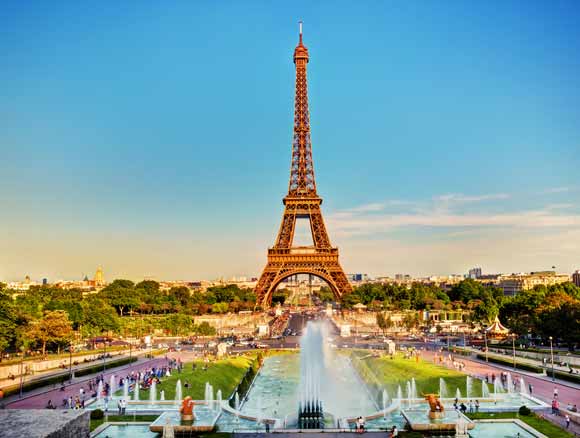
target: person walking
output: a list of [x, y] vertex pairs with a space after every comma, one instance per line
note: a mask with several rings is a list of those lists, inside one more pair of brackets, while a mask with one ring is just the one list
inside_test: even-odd
[[531, 396], [533, 393], [533, 386], [530, 382], [528, 385], [529, 395]]
[[554, 398], [557, 399], [558, 397], [558, 389], [555, 385], [553, 392]]
[[570, 423], [570, 418], [568, 414], [567, 413], [565, 417], [566, 425], [566, 429], [569, 429]]

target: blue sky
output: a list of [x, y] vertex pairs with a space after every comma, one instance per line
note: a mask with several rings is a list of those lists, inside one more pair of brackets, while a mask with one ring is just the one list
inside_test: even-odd
[[317, 183], [332, 241], [340, 247], [345, 271], [378, 274], [405, 272], [420, 275], [462, 272], [478, 264], [487, 272], [514, 272], [555, 267], [565, 272], [580, 268], [580, 28], [580, 4], [575, 1], [430, 1], [372, 2], [105, 2], [93, 3], [33, 1], [4, 4], [0, 24], [0, 279], [10, 280], [24, 277], [76, 278], [102, 265], [108, 277], [186, 279], [259, 274], [265, 262], [266, 247], [273, 243], [282, 213], [281, 199], [287, 191], [294, 92], [292, 54], [297, 41], [297, 21], [304, 20], [304, 40], [310, 51], [309, 84], [313, 146]]

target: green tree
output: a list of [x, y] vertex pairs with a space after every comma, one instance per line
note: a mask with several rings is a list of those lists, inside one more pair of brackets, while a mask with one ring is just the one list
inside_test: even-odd
[[216, 334], [216, 329], [209, 324], [209, 323], [205, 321], [200, 324], [194, 326], [194, 332], [199, 335], [202, 336], [212, 336]]
[[42, 345], [42, 354], [45, 355], [47, 343], [52, 342], [58, 343], [67, 341], [72, 336], [72, 326], [67, 314], [61, 310], [57, 310], [53, 311], [46, 311], [41, 319], [31, 322], [26, 331], [26, 335], [32, 340], [38, 342]]
[[16, 320], [16, 311], [11, 296], [5, 292], [5, 285], [0, 282], [0, 360], [1, 360], [3, 353], [8, 347], [14, 343], [15, 339], [15, 331], [17, 327]]
[[83, 333], [88, 336], [94, 336], [108, 331], [117, 332], [119, 329], [119, 319], [114, 308], [101, 298], [97, 296], [90, 296], [82, 302], [84, 316], [82, 326]]

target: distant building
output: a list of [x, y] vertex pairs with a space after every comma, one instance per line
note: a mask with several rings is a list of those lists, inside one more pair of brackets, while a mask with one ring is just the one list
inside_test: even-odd
[[570, 276], [566, 274], [558, 274], [554, 271], [542, 271], [538, 272], [532, 272], [528, 274], [524, 273], [517, 274], [503, 275], [499, 278], [498, 286], [504, 290], [504, 295], [513, 296], [522, 291], [532, 289], [538, 285], [543, 285], [547, 286], [564, 283], [570, 281]]
[[354, 274], [349, 274], [347, 275], [348, 279], [352, 282], [358, 282], [367, 281], [368, 279], [368, 274], [356, 273]]
[[573, 283], [577, 286], [580, 287], [580, 270], [576, 270], [572, 275], [572, 279]]
[[468, 273], [468, 278], [473, 279], [477, 279], [481, 277], [482, 275], [482, 270], [480, 267], [477, 267], [470, 269]]
[[44, 286], [48, 285], [48, 280], [47, 278], [43, 278], [42, 281], [42, 285]]
[[412, 278], [409, 274], [395, 274], [395, 282], [398, 283], [407, 282], [411, 282]]
[[95, 287], [101, 287], [105, 285], [105, 281], [103, 271], [101, 267], [98, 267], [96, 273], [95, 272], [94, 283]]

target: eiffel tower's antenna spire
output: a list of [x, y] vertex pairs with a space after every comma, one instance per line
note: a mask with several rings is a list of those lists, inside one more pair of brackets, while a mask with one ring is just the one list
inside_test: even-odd
[[303, 197], [308, 197], [317, 196], [310, 133], [310, 127], [308, 103], [307, 78], [307, 70], [306, 66], [309, 61], [308, 49], [304, 46], [302, 36], [302, 22], [300, 22], [299, 44], [295, 49], [293, 58], [295, 65], [296, 72], [295, 93], [294, 130], [294, 134], [292, 144], [292, 156], [289, 189], [288, 195], [294, 197], [298, 196]]

